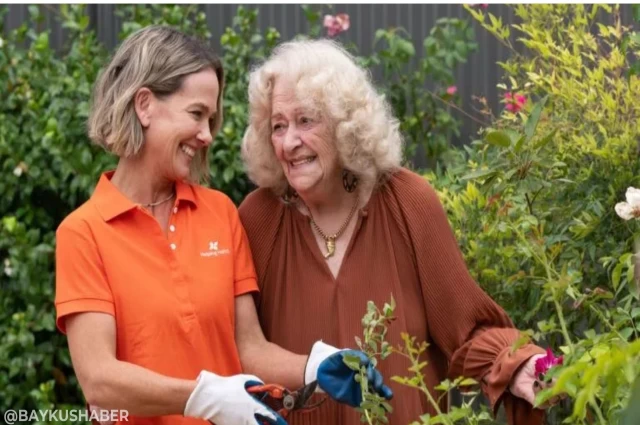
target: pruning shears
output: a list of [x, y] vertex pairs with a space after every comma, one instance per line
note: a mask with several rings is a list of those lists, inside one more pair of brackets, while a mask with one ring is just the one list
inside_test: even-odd
[[317, 386], [317, 381], [314, 381], [294, 391], [288, 389], [281, 385], [273, 384], [256, 385], [247, 388], [247, 391], [268, 407], [276, 412], [285, 419], [291, 411], [309, 411], [321, 405], [327, 399], [325, 397], [314, 403], [309, 403], [310, 398], [314, 393]]

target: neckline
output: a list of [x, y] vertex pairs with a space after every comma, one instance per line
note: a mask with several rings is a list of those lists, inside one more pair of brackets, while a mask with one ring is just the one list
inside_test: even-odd
[[287, 207], [293, 210], [293, 214], [295, 218], [301, 225], [305, 242], [310, 246], [315, 260], [321, 263], [324, 270], [331, 280], [333, 284], [337, 284], [340, 280], [347, 262], [348, 256], [353, 248], [355, 241], [362, 226], [364, 218], [368, 218], [374, 197], [378, 197], [379, 188], [375, 188], [371, 193], [369, 198], [363, 207], [358, 210], [356, 218], [356, 222], [354, 230], [350, 237], [341, 263], [336, 276], [334, 276], [316, 241], [312, 228], [309, 222], [309, 216], [303, 213], [293, 204]]
[[[367, 217], [369, 215], [371, 206], [375, 196], [376, 198], [380, 189], [379, 187], [375, 187], [372, 192], [364, 206], [357, 211], [357, 218], [363, 217]], [[286, 208], [293, 210], [293, 214], [297, 216], [298, 220], [299, 219], [309, 220], [309, 215], [304, 214], [295, 204], [289, 204]]]

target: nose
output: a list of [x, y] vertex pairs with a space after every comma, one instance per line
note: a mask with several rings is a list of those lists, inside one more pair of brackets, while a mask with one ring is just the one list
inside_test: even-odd
[[293, 126], [287, 127], [287, 131], [284, 137], [283, 144], [283, 148], [285, 152], [292, 152], [302, 144], [302, 143], [298, 130]]
[[202, 126], [197, 136], [198, 141], [205, 147], [207, 147], [212, 143], [213, 139], [213, 138], [210, 127], [209, 128], [208, 122], [206, 125]]

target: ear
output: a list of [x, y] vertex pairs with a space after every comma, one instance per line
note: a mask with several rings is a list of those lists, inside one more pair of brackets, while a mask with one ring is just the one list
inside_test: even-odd
[[148, 88], [144, 87], [137, 91], [134, 97], [134, 105], [137, 116], [143, 128], [148, 128], [150, 124], [150, 119], [151, 115], [153, 98], [154, 98], [153, 93]]

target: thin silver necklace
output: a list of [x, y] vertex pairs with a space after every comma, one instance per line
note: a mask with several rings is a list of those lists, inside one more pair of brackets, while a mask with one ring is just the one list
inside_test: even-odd
[[170, 195], [170, 196], [163, 200], [151, 203], [145, 204], [143, 204], [143, 207], [148, 208], [154, 207], [164, 203], [168, 201], [173, 198], [175, 194], [172, 192]]

